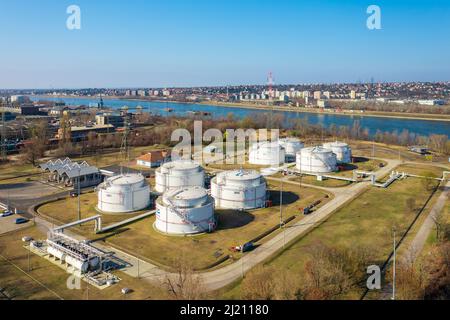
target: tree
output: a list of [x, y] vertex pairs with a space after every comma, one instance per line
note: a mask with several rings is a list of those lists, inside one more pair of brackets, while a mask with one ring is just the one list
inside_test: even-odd
[[30, 163], [35, 167], [37, 160], [43, 156], [46, 149], [48, 126], [47, 121], [40, 121], [30, 128], [31, 134], [31, 139], [26, 142], [24, 147], [22, 151], [22, 157], [25, 162]]
[[256, 300], [272, 300], [274, 297], [274, 275], [275, 271], [272, 267], [258, 266], [248, 272], [242, 282], [242, 288], [241, 295], [243, 299]]
[[435, 178], [437, 177], [433, 172], [429, 171], [420, 174], [424, 177], [421, 182], [422, 182], [422, 186], [424, 187], [426, 191], [430, 191], [434, 189], [436, 185], [436, 183]]
[[175, 263], [174, 273], [166, 276], [163, 284], [167, 290], [170, 299], [179, 300], [197, 300], [203, 298], [203, 283], [201, 277], [195, 273], [190, 261], [183, 256], [182, 256], [176, 260]]

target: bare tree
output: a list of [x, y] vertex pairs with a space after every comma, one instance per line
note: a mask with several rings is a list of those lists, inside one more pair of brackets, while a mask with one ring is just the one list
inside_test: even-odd
[[167, 275], [165, 279], [163, 284], [167, 290], [170, 299], [177, 300], [193, 300], [202, 299], [204, 290], [202, 280], [200, 276], [194, 272], [194, 270], [189, 260], [184, 258], [185, 257], [181, 257], [175, 261], [175, 270], [173, 274]]
[[243, 299], [256, 300], [272, 300], [274, 297], [274, 290], [275, 286], [274, 281], [274, 275], [275, 273], [273, 268], [264, 266], [258, 266], [248, 272], [242, 282], [241, 293]]

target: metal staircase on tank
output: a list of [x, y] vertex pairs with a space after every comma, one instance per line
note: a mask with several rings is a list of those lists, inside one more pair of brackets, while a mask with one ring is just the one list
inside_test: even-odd
[[312, 156], [324, 164], [328, 170], [333, 171], [332, 169], [333, 169], [331, 165], [322, 159], [313, 152], [311, 152]]
[[196, 224], [189, 219], [187, 215], [177, 208], [169, 198], [167, 196], [166, 201], [167, 201], [169, 205], [168, 209], [172, 210], [176, 215], [184, 221], [191, 225], [194, 229], [194, 230], [198, 230], [199, 229], [199, 225]]

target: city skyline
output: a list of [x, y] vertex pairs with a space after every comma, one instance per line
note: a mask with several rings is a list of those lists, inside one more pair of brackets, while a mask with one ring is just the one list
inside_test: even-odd
[[[0, 88], [6, 89], [99, 88], [194, 87], [256, 84], [265, 85], [268, 71], [274, 71], [276, 84], [337, 83], [380, 82], [440, 82], [450, 80], [450, 65], [447, 58], [450, 52], [450, 43], [443, 41], [450, 26], [450, 4], [443, 1], [397, 1], [391, 4], [387, 1], [342, 3], [338, 1], [319, 1], [313, 4], [290, 1], [232, 1], [212, 3], [198, 0], [188, 5], [179, 0], [168, 3], [137, 1], [124, 4], [91, 3], [86, 1], [44, 1], [30, 4], [19, 1], [4, 3], [0, 21], [0, 32], [8, 48], [0, 53]], [[366, 27], [367, 7], [374, 3], [381, 8], [382, 30], [370, 30]], [[67, 7], [74, 4], [81, 8], [81, 30], [66, 29]]]

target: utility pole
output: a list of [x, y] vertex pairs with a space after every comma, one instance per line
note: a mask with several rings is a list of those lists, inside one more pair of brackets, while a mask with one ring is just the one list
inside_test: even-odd
[[280, 228], [282, 228], [283, 224], [282, 206], [283, 198], [283, 186], [284, 172], [281, 174], [283, 174], [281, 180], [280, 197]]
[[138, 257], [137, 260], [137, 278], [140, 279], [140, 261]]
[[27, 251], [28, 257], [27, 256], [28, 263], [28, 272], [31, 272], [31, 268], [30, 255], [31, 246], [31, 242], [28, 242], [28, 251], [27, 249], [28, 253]]
[[392, 296], [392, 300], [395, 300], [396, 280], [396, 231], [394, 227], [393, 229], [393, 279]]
[[81, 168], [78, 168], [77, 190], [78, 206], [78, 220], [81, 220], [81, 216], [80, 199], [80, 192], [81, 194], [80, 185], [80, 178]]
[[5, 162], [7, 159], [6, 132], [6, 120], [5, 118], [6, 110], [5, 106], [8, 105], [4, 103], [2, 99], [2, 119], [1, 126], [2, 124], [1, 133], [1, 138], [0, 142], [1, 152], [1, 161]]

